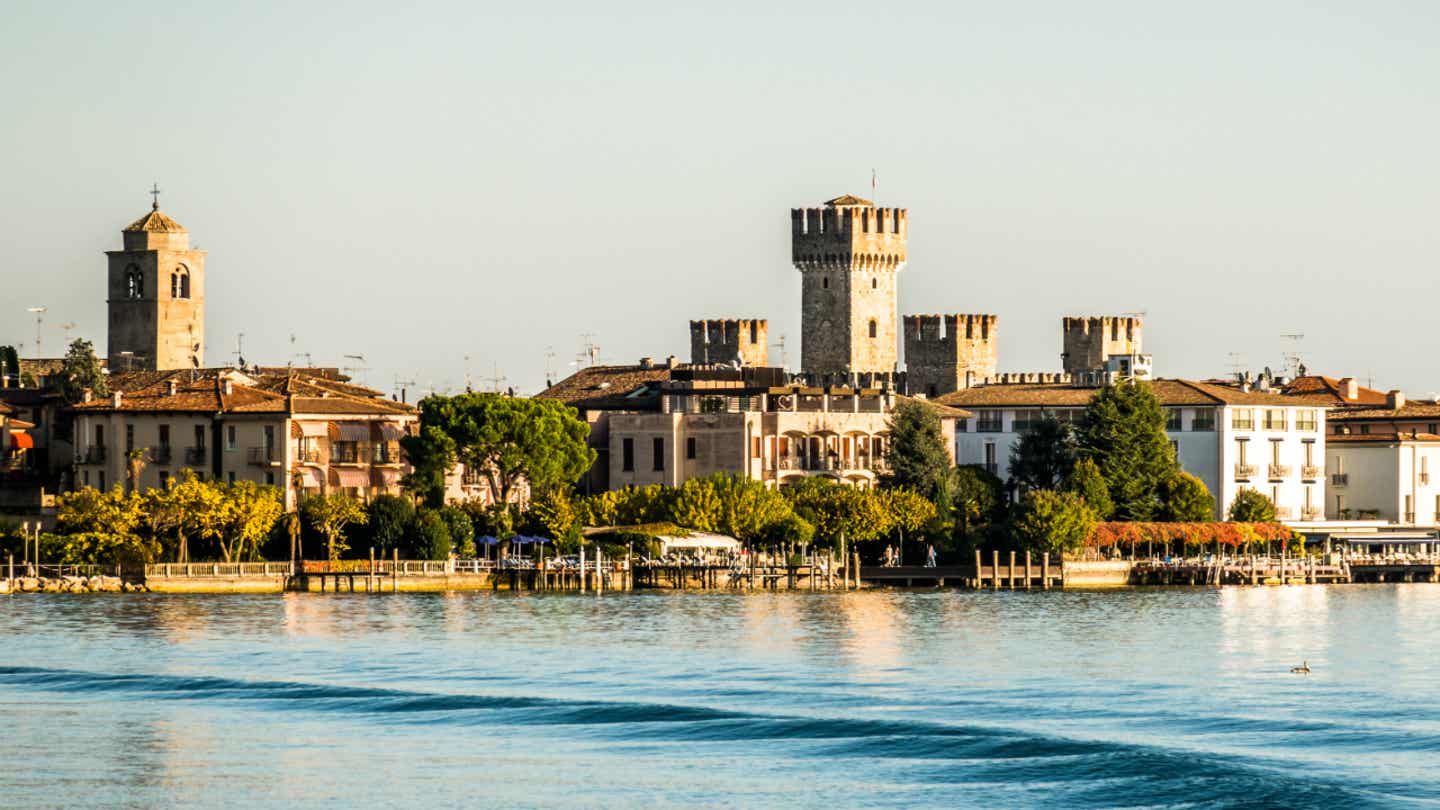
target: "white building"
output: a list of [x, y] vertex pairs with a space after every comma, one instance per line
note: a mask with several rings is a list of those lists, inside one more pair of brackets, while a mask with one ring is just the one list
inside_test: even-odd
[[[1322, 520], [1325, 511], [1326, 405], [1317, 398], [1243, 389], [1239, 386], [1183, 380], [1156, 380], [1149, 383], [1170, 416], [1167, 431], [1182, 469], [1203, 481], [1216, 500], [1216, 517], [1223, 519], [1237, 494], [1246, 488], [1259, 490], [1276, 502], [1278, 518], [1289, 521]], [[980, 386], [944, 396], [938, 402], [974, 412], [976, 417], [956, 424], [956, 462], [979, 465], [1007, 480], [1010, 452], [1025, 431], [1048, 412], [1065, 422], [1079, 423], [1085, 408], [1098, 389], [1063, 383], [1029, 383]]]
[[1327, 464], [1330, 481], [1330, 501], [1326, 504], [1331, 517], [1342, 519], [1377, 519], [1409, 526], [1440, 526], [1440, 404], [1428, 401], [1408, 401], [1402, 392], [1392, 391], [1382, 395], [1372, 391], [1369, 404], [1355, 404], [1333, 412], [1328, 439]]

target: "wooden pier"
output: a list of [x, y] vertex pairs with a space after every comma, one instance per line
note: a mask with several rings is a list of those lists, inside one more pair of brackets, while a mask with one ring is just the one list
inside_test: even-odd
[[1049, 589], [1063, 585], [1063, 570], [1058, 561], [1052, 562], [1049, 554], [1034, 555], [1028, 552], [1006, 552], [1003, 558], [999, 551], [992, 550], [989, 555], [988, 566], [981, 552], [976, 550], [974, 565], [927, 566], [867, 566], [860, 569], [860, 580], [868, 584], [911, 587], [923, 585], [977, 589], [1010, 590]]

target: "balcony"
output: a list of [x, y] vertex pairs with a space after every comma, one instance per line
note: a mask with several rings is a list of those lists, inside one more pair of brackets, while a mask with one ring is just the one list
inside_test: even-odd
[[334, 442], [331, 447], [330, 462], [333, 465], [337, 464], [356, 465], [364, 463], [365, 456], [355, 442]]
[[382, 443], [374, 445], [371, 449], [371, 463], [377, 465], [397, 465], [401, 463], [401, 456], [398, 445], [391, 443]]
[[107, 457], [106, 447], [102, 445], [92, 445], [85, 448], [83, 455], [79, 456], [79, 463], [84, 464], [101, 464], [105, 462]]
[[1281, 506], [1276, 506], [1275, 513], [1277, 519], [1281, 520], [1292, 519], [1293, 511], [1291, 507]]
[[321, 463], [321, 456], [319, 450], [315, 448], [300, 448], [296, 454], [296, 461], [300, 463], [311, 464], [317, 464]]
[[1213, 418], [1203, 419], [1197, 416], [1191, 421], [1191, 432], [1213, 432], [1216, 428], [1216, 423]]
[[1423, 485], [1428, 485], [1430, 481], [1430, 477], [1428, 472], [1419, 472], [1418, 477], [1419, 483]]
[[1254, 419], [1233, 418], [1231, 422], [1231, 426], [1232, 430], [1243, 430], [1248, 431], [1254, 429]]
[[169, 465], [172, 460], [172, 450], [168, 445], [149, 449], [149, 457], [150, 463], [158, 465]]
[[1324, 519], [1323, 510], [1315, 507], [1308, 507], [1301, 510], [1302, 520], [1309, 521], [1316, 521]]
[[1003, 432], [1003, 421], [999, 418], [988, 419], [983, 415], [976, 423], [976, 433], [994, 433]]
[[1338, 473], [1330, 475], [1330, 482], [1332, 487], [1343, 487], [1348, 486], [1349, 478], [1348, 473]]
[[1313, 481], [1318, 480], [1324, 476], [1324, 472], [1323, 468], [1315, 465], [1302, 465], [1301, 470], [1301, 478], [1307, 481]]
[[1288, 465], [1270, 464], [1268, 467], [1268, 478], [1271, 480], [1282, 480], [1288, 478], [1293, 473], [1293, 468]]
[[1404, 521], [1403, 519], [1404, 524], [1410, 525], [1414, 525], [1415, 521], [1416, 513], [1412, 511], [1410, 512], [1405, 512], [1403, 515]]
[[1257, 465], [1237, 463], [1234, 468], [1235, 478], [1241, 480], [1246, 480], [1258, 476], [1259, 469]]
[[185, 449], [185, 465], [192, 467], [201, 466], [205, 463], [207, 456], [206, 447], [190, 447]]
[[247, 449], [247, 460], [250, 465], [259, 466], [270, 466], [279, 464], [281, 460], [279, 452], [273, 447], [261, 446], [255, 446]]

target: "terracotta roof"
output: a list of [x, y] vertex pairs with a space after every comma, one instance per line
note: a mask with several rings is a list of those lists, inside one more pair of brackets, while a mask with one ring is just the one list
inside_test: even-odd
[[827, 201], [824, 204], [829, 207], [846, 207], [855, 206], [874, 207], [874, 202], [864, 199], [852, 194], [846, 194]]
[[1290, 395], [1311, 395], [1329, 398], [1335, 405], [1365, 404], [1385, 404], [1388, 396], [1383, 392], [1357, 385], [1357, 395], [1355, 399], [1345, 399], [1339, 379], [1324, 376], [1310, 375], [1296, 378], [1284, 387], [1283, 392]]
[[303, 397], [297, 396], [293, 398], [292, 412], [298, 414], [314, 413], [321, 414], [415, 414], [415, 407], [385, 399], [342, 397]]
[[1440, 435], [1422, 432], [1404, 431], [1400, 432], [1390, 431], [1388, 432], [1362, 434], [1358, 433], [1340, 434], [1329, 434], [1325, 437], [1326, 443], [1357, 444], [1372, 443], [1387, 444], [1399, 442], [1415, 442], [1440, 443]]
[[[319, 381], [292, 376], [265, 376], [257, 380], [231, 369], [203, 369], [194, 371], [134, 372], [117, 375], [111, 379], [112, 390], [121, 392], [120, 412], [290, 413], [400, 415], [416, 413], [414, 407], [386, 399], [377, 391], [327, 380]], [[114, 410], [112, 396], [104, 396], [73, 406], [77, 412], [104, 412]], [[224, 392], [226, 378], [231, 382], [229, 395]], [[176, 393], [169, 393], [173, 381]]]
[[123, 229], [123, 232], [185, 232], [184, 228], [177, 222], [161, 212], [156, 207], [152, 210]]
[[[937, 402], [954, 407], [1085, 407], [1099, 389], [1063, 383], [986, 384], [938, 397]], [[1308, 404], [1304, 398], [1289, 397], [1273, 392], [1244, 391], [1223, 384], [1173, 379], [1160, 379], [1148, 383], [1163, 405], [1171, 406], [1238, 405], [1287, 405]]]
[[1400, 409], [1384, 407], [1374, 408], [1354, 407], [1337, 410], [1331, 413], [1329, 417], [1331, 421], [1399, 420], [1414, 419], [1440, 419], [1440, 403], [1432, 401], [1407, 401]]
[[10, 407], [4, 402], [0, 400], [0, 415], [8, 415], [14, 413], [14, 409]]
[[963, 409], [943, 404], [935, 400], [896, 395], [895, 398], [896, 404], [919, 404], [934, 409], [941, 417], [962, 419], [971, 417], [975, 414]]
[[240, 385], [232, 385], [231, 394], [225, 394], [223, 388], [224, 382], [217, 377], [177, 383], [175, 393], [170, 395], [168, 382], [164, 381], [142, 388], [120, 389], [120, 407], [115, 409], [112, 396], [97, 397], [91, 401], [74, 405], [74, 410], [81, 412], [187, 412], [192, 413], [259, 412], [282, 413], [285, 409], [285, 397]]
[[536, 398], [557, 400], [582, 410], [654, 410], [660, 407], [659, 385], [671, 379], [671, 369], [664, 365], [648, 368], [636, 366], [595, 366], [581, 370], [537, 395]]

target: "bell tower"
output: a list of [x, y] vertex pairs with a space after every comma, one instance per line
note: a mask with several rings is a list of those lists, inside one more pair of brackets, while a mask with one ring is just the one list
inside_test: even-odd
[[108, 251], [108, 363], [112, 372], [198, 368], [204, 366], [204, 251], [190, 249], [188, 230], [158, 210], [158, 189], [153, 189], [152, 210], [122, 230], [123, 250]]
[[899, 208], [877, 208], [872, 202], [850, 194], [824, 202], [824, 208], [792, 209], [792, 262], [802, 274], [802, 371], [822, 379], [842, 379], [854, 374], [870, 385], [895, 373], [898, 359], [897, 278], [906, 261], [907, 210]]

